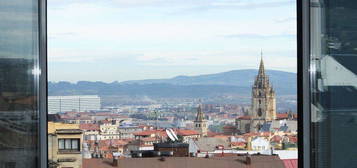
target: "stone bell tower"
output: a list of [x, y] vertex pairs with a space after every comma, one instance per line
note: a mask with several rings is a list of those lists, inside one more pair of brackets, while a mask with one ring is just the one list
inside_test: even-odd
[[252, 99], [251, 112], [250, 116], [252, 116], [252, 119], [256, 119], [260, 120], [271, 121], [276, 119], [276, 103], [275, 92], [271, 85], [270, 86], [269, 78], [265, 73], [263, 58], [261, 58], [259, 70], [254, 82], [252, 89]]
[[201, 137], [207, 136], [208, 127], [207, 122], [207, 120], [205, 120], [201, 105], [199, 105], [199, 107], [197, 109], [197, 114], [196, 118], [194, 122], [195, 126], [195, 130], [199, 132]]

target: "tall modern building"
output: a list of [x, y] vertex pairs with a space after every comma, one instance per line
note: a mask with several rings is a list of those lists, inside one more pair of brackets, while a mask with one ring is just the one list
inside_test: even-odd
[[60, 112], [66, 112], [71, 111], [82, 112], [94, 110], [100, 110], [101, 108], [101, 99], [99, 96], [95, 95], [75, 95], [73, 96], [49, 96], [48, 99], [48, 114], [52, 114]]

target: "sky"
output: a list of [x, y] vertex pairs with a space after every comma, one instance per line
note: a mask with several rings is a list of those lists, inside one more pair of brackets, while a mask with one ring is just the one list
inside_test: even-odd
[[295, 0], [48, 0], [48, 59], [49, 81], [101, 81], [108, 82], [147, 79], [169, 78], [181, 75], [195, 75], [216, 73], [241, 69], [258, 69], [261, 50], [263, 51], [263, 57], [266, 69], [271, 69], [292, 72], [296, 72], [296, 9]]

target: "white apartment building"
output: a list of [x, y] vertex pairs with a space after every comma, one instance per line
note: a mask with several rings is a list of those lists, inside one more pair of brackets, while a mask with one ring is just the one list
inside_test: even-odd
[[93, 110], [100, 110], [101, 108], [101, 98], [97, 95], [75, 95], [73, 96], [49, 96], [48, 99], [48, 113], [50, 114], [54, 114], [60, 112], [65, 112], [72, 111], [83, 112]]

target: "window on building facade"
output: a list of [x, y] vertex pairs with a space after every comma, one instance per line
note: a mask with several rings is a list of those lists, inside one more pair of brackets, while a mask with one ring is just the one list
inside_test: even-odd
[[80, 150], [79, 146], [80, 140], [78, 139], [58, 139], [58, 146], [59, 150], [65, 150], [74, 151], [78, 151]]

